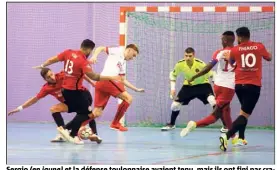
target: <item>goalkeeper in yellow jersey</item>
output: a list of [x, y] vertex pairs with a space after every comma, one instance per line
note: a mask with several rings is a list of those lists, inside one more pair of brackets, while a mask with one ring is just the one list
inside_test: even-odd
[[[195, 52], [193, 48], [189, 47], [185, 50], [184, 59], [179, 61], [175, 66], [173, 71], [170, 72], [170, 83], [171, 89], [170, 96], [173, 101], [171, 108], [172, 111], [170, 123], [169, 123], [160, 130], [165, 131], [175, 129], [175, 123], [176, 119], [179, 114], [182, 105], [188, 105], [190, 101], [196, 98], [202, 101], [205, 105], [209, 103], [213, 108], [216, 104], [216, 103], [212, 88], [209, 82], [209, 78], [213, 76], [213, 72], [211, 71], [207, 74], [197, 78], [193, 82], [188, 83], [187, 79], [188, 80], [194, 75], [204, 68], [206, 65], [204, 62], [196, 58], [195, 57]], [[182, 73], [185, 79], [182, 87], [177, 96], [176, 97], [175, 87], [177, 76]]]

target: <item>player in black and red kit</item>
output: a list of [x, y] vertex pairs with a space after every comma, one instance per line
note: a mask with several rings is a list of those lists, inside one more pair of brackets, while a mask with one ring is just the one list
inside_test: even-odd
[[77, 114], [72, 121], [73, 126], [69, 136], [68, 131], [59, 126], [58, 130], [68, 141], [77, 144], [84, 144], [77, 135], [79, 129], [82, 123], [90, 118], [94, 118], [95, 117], [92, 112], [91, 104], [89, 100], [91, 96], [89, 92], [85, 90], [83, 86], [82, 87], [84, 75], [86, 75], [91, 79], [96, 81], [103, 80], [116, 80], [121, 81], [121, 78], [118, 76], [102, 76], [93, 72], [91, 67], [87, 58], [95, 46], [94, 42], [88, 39], [87, 39], [82, 42], [80, 50], [66, 50], [58, 55], [50, 58], [40, 66], [34, 67], [39, 69], [52, 64], [60, 61], [64, 61], [64, 65], [65, 77], [62, 86], [63, 89], [62, 92], [68, 107], [68, 112], [77, 112]]
[[[40, 73], [43, 78], [47, 83], [44, 84], [37, 95], [31, 98], [15, 109], [9, 112], [8, 114], [9, 116], [21, 111], [26, 108], [30, 107], [36, 103], [40, 100], [48, 95], [50, 95], [57, 99], [60, 103], [57, 104], [51, 107], [50, 110], [54, 119], [54, 120], [58, 127], [61, 126], [66, 127], [66, 129], [71, 129], [71, 123], [65, 125], [63, 119], [61, 115], [61, 112], [67, 112], [68, 107], [67, 106], [61, 92], [62, 88], [62, 84], [64, 79], [65, 73], [62, 71], [56, 74], [53, 72], [48, 68], [43, 68]], [[96, 143], [101, 143], [102, 139], [97, 136], [97, 132], [96, 125], [95, 121], [91, 121], [90, 120], [89, 125], [92, 130], [94, 134], [90, 138], [90, 140], [94, 140], [98, 142]], [[55, 139], [51, 140], [51, 142], [64, 142], [64, 138], [59, 134]], [[88, 77], [85, 77], [85, 80], [89, 82], [93, 87], [95, 82], [91, 81]]]
[[272, 60], [271, 54], [267, 51], [265, 47], [262, 43], [250, 41], [250, 30], [246, 27], [241, 27], [236, 30], [238, 45], [231, 49], [230, 53], [226, 53], [226, 58], [230, 60], [230, 62], [236, 62], [235, 77], [235, 91], [241, 105], [240, 115], [237, 118], [232, 124], [232, 128], [225, 134], [220, 137], [220, 149], [226, 152], [229, 138], [233, 135], [239, 130], [239, 140], [244, 146], [243, 142], [245, 137], [244, 134], [249, 116], [250, 116], [253, 111], [258, 100], [260, 95], [262, 74], [262, 58], [268, 61]]

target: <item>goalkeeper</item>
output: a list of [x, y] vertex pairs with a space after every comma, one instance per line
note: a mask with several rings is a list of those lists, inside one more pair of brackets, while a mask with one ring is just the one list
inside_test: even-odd
[[[175, 66], [173, 72], [170, 72], [170, 83], [171, 89], [170, 96], [173, 101], [171, 108], [172, 111], [170, 123], [169, 123], [160, 130], [165, 131], [175, 129], [175, 121], [179, 114], [182, 105], [188, 105], [190, 101], [197, 98], [202, 101], [205, 105], [209, 103], [213, 108], [216, 104], [216, 103], [212, 88], [209, 82], [209, 78], [213, 76], [213, 72], [211, 71], [207, 74], [197, 78], [189, 84], [188, 81], [192, 76], [196, 74], [206, 66], [204, 62], [196, 58], [195, 57], [195, 52], [193, 48], [189, 47], [185, 50], [184, 59], [179, 61]], [[185, 80], [181, 89], [176, 97], [175, 89], [176, 79], [179, 74], [183, 74]]]

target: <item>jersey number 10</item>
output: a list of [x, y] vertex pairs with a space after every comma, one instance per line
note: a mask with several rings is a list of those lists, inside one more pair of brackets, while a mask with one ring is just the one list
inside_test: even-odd
[[72, 74], [73, 72], [73, 62], [71, 60], [67, 60], [66, 63], [65, 68], [65, 72], [69, 73], [67, 74]]
[[[252, 53], [250, 53], [246, 55], [244, 54], [241, 55], [242, 67], [243, 68], [245, 68], [247, 66], [249, 68], [251, 68], [255, 66], [256, 62], [256, 56]], [[252, 63], [249, 63], [249, 59], [251, 58], [252, 59]]]

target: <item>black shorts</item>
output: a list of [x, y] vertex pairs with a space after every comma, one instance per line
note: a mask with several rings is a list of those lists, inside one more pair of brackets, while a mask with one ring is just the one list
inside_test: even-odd
[[235, 86], [235, 91], [239, 100], [239, 101], [241, 105], [241, 110], [246, 113], [250, 115], [253, 111], [255, 107], [255, 106], [258, 101], [260, 94], [261, 87], [259, 86], [249, 84], [241, 85], [243, 84], [238, 84], [236, 85]]
[[75, 112], [76, 112], [79, 114], [90, 114], [92, 111], [92, 106], [91, 108], [92, 102], [92, 97], [89, 91], [85, 90], [72, 90], [62, 89], [62, 93], [65, 100], [65, 102], [64, 102], [68, 107], [68, 113]]
[[208, 96], [213, 95], [214, 95], [211, 85], [209, 83], [205, 83], [205, 84], [196, 85], [192, 86], [187, 85], [183, 85], [177, 96], [177, 98], [175, 101], [182, 103], [182, 105], [188, 105], [190, 101], [196, 98], [197, 98], [203, 102], [204, 104], [208, 104], [209, 103], [207, 100]]

